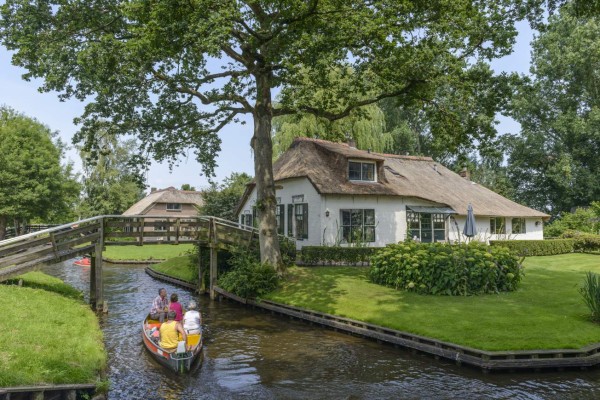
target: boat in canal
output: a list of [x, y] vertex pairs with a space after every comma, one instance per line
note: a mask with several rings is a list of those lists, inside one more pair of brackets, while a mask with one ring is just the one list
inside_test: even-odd
[[187, 334], [187, 346], [191, 349], [187, 351], [178, 352], [178, 350], [172, 351], [167, 351], [159, 346], [159, 336], [158, 334], [161, 323], [159, 321], [151, 319], [148, 315], [143, 321], [142, 332], [142, 337], [144, 345], [153, 357], [161, 364], [178, 373], [185, 373], [190, 371], [201, 353], [202, 345], [202, 333], [196, 334]]
[[91, 266], [91, 259], [88, 257], [84, 257], [77, 259], [73, 264], [77, 266]]

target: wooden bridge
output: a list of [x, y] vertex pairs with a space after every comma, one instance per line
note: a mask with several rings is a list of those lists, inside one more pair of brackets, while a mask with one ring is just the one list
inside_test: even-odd
[[[90, 282], [90, 302], [94, 310], [102, 309], [104, 302], [102, 272], [102, 252], [105, 246], [134, 245], [143, 246], [148, 245], [193, 243], [209, 249], [210, 255], [209, 269], [210, 273], [209, 287], [212, 298], [216, 296], [213, 289], [216, 285], [217, 273], [217, 258], [218, 250], [228, 250], [258, 243], [258, 230], [219, 218], [205, 216], [178, 218], [170, 216], [99, 216], [0, 241], [0, 282], [39, 268], [45, 264], [55, 263], [85, 255], [91, 255]], [[198, 291], [204, 290], [202, 282], [204, 267], [199, 260], [199, 270]]]

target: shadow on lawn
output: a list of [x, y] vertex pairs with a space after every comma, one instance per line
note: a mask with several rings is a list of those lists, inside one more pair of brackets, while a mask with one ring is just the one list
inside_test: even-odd
[[350, 267], [305, 267], [298, 271], [283, 284], [283, 293], [288, 304], [297, 305], [311, 309], [327, 313], [335, 314], [337, 301], [336, 299], [347, 294], [349, 292], [338, 287], [338, 280], [356, 276], [356, 272], [351, 270]]

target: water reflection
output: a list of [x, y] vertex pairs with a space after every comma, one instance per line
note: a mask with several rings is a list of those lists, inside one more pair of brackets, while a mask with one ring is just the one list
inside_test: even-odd
[[[228, 302], [212, 302], [205, 296], [197, 297], [190, 292], [155, 280], [148, 276], [140, 266], [106, 266], [104, 272], [106, 297], [110, 312], [101, 321], [109, 357], [110, 399], [419, 399], [425, 398], [446, 399], [600, 399], [600, 370], [507, 374], [483, 374], [479, 371], [435, 360], [427, 355], [412, 355], [406, 351], [359, 338], [314, 327], [304, 323], [262, 313]], [[141, 339], [141, 323], [160, 287], [165, 287], [169, 293], [177, 292], [183, 305], [194, 297], [202, 310], [205, 333], [205, 344], [202, 364], [199, 369], [187, 376], [177, 376], [156, 363], [143, 347]], [[66, 263], [46, 267], [46, 271], [85, 291], [89, 291], [89, 269]]]

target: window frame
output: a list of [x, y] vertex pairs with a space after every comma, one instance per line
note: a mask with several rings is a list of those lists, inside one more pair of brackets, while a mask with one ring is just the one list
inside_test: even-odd
[[[512, 234], [525, 234], [527, 233], [526, 224], [526, 218], [516, 217], [511, 219], [511, 230]], [[515, 226], [517, 226], [520, 228], [518, 232], [515, 231]], [[516, 225], [515, 221], [517, 221]]]
[[[377, 170], [376, 163], [372, 161], [368, 161], [348, 160], [347, 176], [349, 181], [362, 182], [377, 182]], [[369, 175], [369, 172], [372, 172], [372, 179], [366, 179], [365, 175]], [[373, 171], [365, 171], [365, 166], [371, 167]], [[358, 171], [356, 171], [356, 168], [352, 169], [352, 164], [358, 165]], [[357, 179], [356, 172], [360, 175]]]
[[294, 231], [294, 236], [297, 240], [301, 240], [308, 239], [308, 203], [294, 203], [293, 206], [294, 226], [293, 233]]
[[[182, 210], [182, 204], [180, 203], [166, 203], [166, 211], [171, 212], [181, 212]], [[177, 207], [168, 207], [170, 206], [179, 206]]]
[[[372, 243], [376, 242], [376, 225], [377, 227], [375, 209], [361, 209], [356, 208], [352, 209], [340, 209], [341, 233], [341, 239], [349, 244], [359, 242], [359, 240], [355, 240], [354, 232], [360, 231], [360, 243]], [[355, 216], [360, 211], [360, 223], [355, 223]], [[372, 220], [368, 224], [366, 219], [371, 218], [366, 213], [372, 214]], [[343, 217], [345, 213], [349, 213], [347, 218]], [[349, 221], [349, 224], [346, 224], [345, 221]]]
[[[493, 234], [498, 235], [502, 235], [506, 234], [506, 218], [504, 217], [490, 217], [490, 233]], [[500, 223], [500, 225], [497, 224]]]
[[[406, 215], [407, 227], [406, 231], [408, 236], [412, 239], [416, 238], [419, 241], [424, 243], [447, 242], [448, 240], [447, 223], [448, 215], [441, 213], [422, 213], [406, 209]], [[424, 225], [426, 225], [425, 231], [427, 235], [423, 235], [424, 229]], [[439, 223], [443, 223], [443, 227], [440, 227]], [[440, 233], [443, 233], [443, 238], [440, 237]]]

